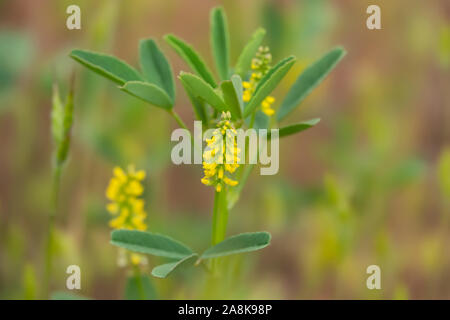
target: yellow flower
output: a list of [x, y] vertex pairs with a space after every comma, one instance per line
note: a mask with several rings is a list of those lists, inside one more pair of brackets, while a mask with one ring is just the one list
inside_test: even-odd
[[133, 165], [129, 165], [126, 172], [118, 166], [113, 169], [113, 176], [110, 181], [106, 192], [106, 196], [111, 202], [106, 207], [107, 211], [116, 216], [115, 218], [110, 221], [109, 226], [115, 229], [123, 228], [127, 229], [146, 230], [147, 228], [145, 223], [146, 213], [144, 210], [144, 200], [138, 198], [144, 191], [141, 181], [145, 178], [145, 172], [142, 170], [136, 171]]
[[[234, 173], [239, 166], [238, 162], [240, 161], [239, 155], [241, 151], [237, 146], [237, 142], [235, 136], [237, 133], [234, 127], [230, 122], [231, 116], [229, 112], [225, 113], [222, 113], [222, 120], [217, 124], [217, 128], [214, 130], [212, 138], [206, 140], [207, 146], [203, 154], [203, 162], [204, 176], [201, 180], [202, 183], [209, 186], [214, 186], [217, 192], [221, 192], [225, 185], [234, 186], [238, 184], [238, 182], [228, 177], [226, 173]], [[234, 142], [233, 145], [227, 145], [227, 137], [232, 138]], [[222, 136], [222, 139], [216, 139], [216, 136]]]
[[[268, 47], [260, 47], [255, 57], [252, 61], [251, 65], [252, 73], [250, 77], [250, 81], [244, 81], [243, 84], [244, 91], [243, 94], [243, 102], [249, 102], [263, 76], [269, 71], [272, 58], [270, 51]], [[271, 116], [276, 112], [271, 106], [274, 102], [276, 98], [269, 96], [261, 103], [261, 109], [267, 116]]]

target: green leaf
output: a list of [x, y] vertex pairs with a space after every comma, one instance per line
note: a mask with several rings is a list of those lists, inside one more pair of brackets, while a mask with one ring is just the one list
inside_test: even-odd
[[268, 134], [270, 134], [270, 127], [269, 129], [270, 124], [270, 120], [269, 116], [268, 116], [260, 110], [257, 110], [255, 114], [254, 128], [257, 130], [263, 129], [267, 129], [268, 130]]
[[215, 8], [211, 11], [211, 16], [210, 20], [211, 26], [211, 43], [213, 51], [214, 58], [219, 75], [222, 80], [227, 80], [230, 73], [229, 42], [230, 42], [227, 21], [223, 8], [219, 7]]
[[280, 121], [296, 108], [308, 95], [313, 89], [317, 87], [334, 68], [341, 59], [345, 56], [346, 52], [343, 48], [338, 47], [332, 50], [306, 69], [299, 77], [291, 88], [278, 111], [277, 118]]
[[126, 63], [116, 57], [94, 52], [83, 50], [73, 50], [70, 55], [72, 58], [93, 71], [122, 86], [125, 82], [132, 81], [139, 81], [143, 80], [140, 74], [136, 70]]
[[57, 291], [52, 293], [50, 299], [53, 300], [90, 300], [89, 298], [75, 294], [70, 292], [61, 291]]
[[[295, 134], [308, 129], [314, 126], [318, 123], [320, 122], [320, 118], [316, 118], [310, 120], [290, 125], [283, 127], [279, 129], [279, 138]], [[270, 139], [270, 131], [268, 134], [268, 139]]]
[[295, 62], [295, 57], [291, 56], [281, 61], [275, 66], [263, 77], [255, 90], [255, 92], [249, 103], [247, 105], [244, 111], [244, 119], [251, 114], [276, 87], [285, 76]]
[[219, 111], [227, 111], [228, 108], [220, 95], [207, 83], [201, 78], [195, 75], [183, 72], [181, 72], [179, 76], [180, 80], [184, 83], [184, 85], [189, 87], [191, 92], [194, 96], [202, 98], [205, 102], [211, 105], [211, 106]]
[[254, 94], [256, 94], [267, 81], [271, 78], [273, 74], [279, 70], [288, 63], [292, 61], [296, 62], [294, 61], [297, 59], [293, 56], [290, 56], [280, 61], [265, 74], [256, 86]]
[[[239, 93], [242, 92], [242, 83], [238, 75], [239, 81], [235, 80], [236, 81], [226, 80], [221, 83], [221, 87], [224, 99], [227, 106], [227, 110], [231, 113], [233, 119], [241, 119], [242, 117], [241, 107], [242, 103], [242, 94]], [[235, 81], [238, 88], [237, 90], [235, 87]]]
[[183, 244], [167, 236], [146, 232], [134, 230], [114, 230], [111, 235], [111, 244], [136, 252], [148, 254], [157, 256], [177, 259], [181, 259], [192, 254], [192, 250]]
[[152, 275], [158, 278], [165, 278], [173, 272], [178, 269], [184, 268], [193, 265], [197, 260], [198, 256], [197, 254], [193, 254], [191, 255], [186, 257], [182, 259], [175, 262], [165, 264], [155, 267], [152, 271]]
[[153, 84], [144, 82], [136, 81], [129, 81], [131, 82], [126, 82], [124, 86], [119, 89], [129, 94], [153, 105], [168, 110], [172, 109], [173, 105], [173, 102], [163, 89]]
[[204, 259], [220, 257], [244, 252], [249, 252], [258, 250], [264, 248], [270, 244], [271, 235], [267, 232], [256, 232], [254, 233], [243, 233], [229, 238], [208, 249], [202, 254], [201, 258]]
[[140, 40], [140, 62], [143, 73], [147, 81], [156, 85], [165, 90], [167, 94], [171, 97], [172, 101], [175, 101], [175, 86], [171, 67], [168, 61], [162, 52], [161, 52], [156, 43], [153, 39]]
[[243, 94], [243, 86], [241, 77], [238, 75], [233, 75], [231, 78], [232, 83], [233, 81], [234, 89], [235, 89], [239, 99], [239, 107], [242, 113], [244, 109]]
[[150, 277], [143, 275], [136, 276], [132, 275], [134, 276], [129, 276], [126, 283], [124, 296], [126, 300], [139, 300], [143, 299], [148, 300], [157, 300], [157, 294], [156, 290], [151, 281]]
[[240, 75], [243, 80], [249, 71], [251, 66], [251, 62], [261, 44], [266, 32], [263, 28], [259, 28], [252, 36], [250, 40], [244, 48], [241, 54], [238, 59], [238, 61], [235, 67], [235, 72]]
[[204, 62], [200, 56], [190, 45], [186, 43], [182, 40], [173, 35], [166, 35], [164, 38], [169, 45], [179, 54], [181, 58], [185, 60], [192, 69], [205, 81], [210, 84], [214, 88], [218, 87], [211, 72]]
[[202, 123], [206, 125], [208, 122], [207, 118], [207, 114], [204, 102], [194, 94], [193, 94], [192, 90], [185, 82], [181, 81], [182, 84], [189, 98], [194, 109], [194, 111], [198, 119], [202, 121]]

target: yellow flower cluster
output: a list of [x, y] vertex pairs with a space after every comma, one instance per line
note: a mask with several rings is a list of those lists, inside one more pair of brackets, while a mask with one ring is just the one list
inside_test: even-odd
[[[239, 166], [238, 162], [240, 161], [239, 155], [241, 151], [237, 146], [236, 135], [237, 133], [230, 120], [231, 116], [229, 112], [223, 112], [221, 121], [217, 124], [217, 128], [213, 132], [213, 136], [209, 139], [206, 140], [207, 146], [203, 154], [203, 161], [204, 177], [200, 180], [204, 185], [214, 186], [217, 192], [221, 192], [223, 187], [227, 185], [232, 186], [236, 186], [238, 181], [233, 180], [226, 175], [226, 172], [233, 174]], [[235, 143], [229, 145], [226, 143], [227, 137]]]
[[108, 187], [106, 191], [106, 197], [112, 202], [107, 205], [107, 210], [116, 217], [110, 221], [109, 226], [115, 229], [123, 228], [128, 229], [146, 230], [148, 228], [144, 222], [147, 213], [144, 210], [144, 200], [138, 198], [144, 191], [141, 181], [145, 178], [145, 171], [142, 170], [136, 171], [134, 165], [129, 165], [126, 172], [119, 167], [115, 167], [113, 171], [114, 175], [111, 179]]
[[[252, 61], [251, 67], [252, 73], [249, 81], [244, 81], [243, 84], [244, 89], [243, 98], [244, 102], [249, 102], [253, 94], [256, 89], [258, 84], [266, 73], [269, 71], [272, 60], [272, 56], [268, 47], [260, 47], [255, 57]], [[261, 110], [268, 116], [272, 116], [276, 111], [270, 106], [274, 103], [275, 99], [273, 96], [267, 96], [261, 105]]]

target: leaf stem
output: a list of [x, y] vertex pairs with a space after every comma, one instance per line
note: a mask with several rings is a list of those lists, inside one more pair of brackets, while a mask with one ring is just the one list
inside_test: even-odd
[[179, 125], [181, 127], [189, 131], [190, 132], [186, 125], [178, 114], [177, 112], [172, 109], [169, 111], [168, 111], [169, 113], [175, 120]]

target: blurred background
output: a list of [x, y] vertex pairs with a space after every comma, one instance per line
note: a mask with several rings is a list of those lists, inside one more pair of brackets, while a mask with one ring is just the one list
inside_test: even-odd
[[[264, 42], [271, 47], [275, 62], [293, 53], [299, 59], [275, 93], [277, 108], [289, 88], [304, 68], [337, 44], [344, 46], [349, 53], [322, 85], [311, 94], [284, 124], [321, 117], [319, 125], [303, 133], [282, 139], [280, 145], [280, 172], [273, 176], [259, 176], [259, 170], [253, 171], [242, 197], [230, 214], [228, 234], [265, 230], [272, 233], [272, 244], [261, 252], [234, 257], [231, 270], [235, 275], [218, 297], [241, 299], [450, 299], [450, 31], [450, 3], [445, 0], [422, 1], [418, 0], [377, 1], [355, 0], [222, 0], [61, 1], [1, 0], [0, 8], [0, 299], [42, 298], [45, 238], [50, 205], [52, 140], [50, 130], [51, 88], [54, 81], [66, 92], [71, 71], [76, 70], [75, 113], [71, 150], [61, 181], [61, 196], [56, 220], [58, 245], [51, 290], [65, 290], [67, 265], [80, 265], [82, 274], [80, 295], [98, 299], [121, 299], [128, 270], [117, 266], [117, 248], [110, 245], [109, 215], [105, 208], [105, 191], [115, 165], [125, 166], [131, 163], [146, 171], [145, 196], [149, 231], [165, 233], [203, 251], [209, 244], [214, 190], [201, 184], [201, 166], [174, 166], [170, 159], [171, 146], [170, 135], [176, 124], [167, 114], [121, 92], [110, 82], [81, 67], [67, 56], [72, 49], [81, 48], [113, 54], [137, 67], [139, 38], [154, 37], [169, 58], [176, 74], [189, 68], [162, 40], [163, 34], [174, 33], [192, 44], [213, 67], [209, 44], [209, 10], [219, 4], [225, 7], [229, 22], [233, 63], [255, 29], [261, 25], [269, 31]], [[208, 279], [199, 267], [188, 273], [161, 280], [152, 279], [156, 299], [207, 298], [204, 288]], [[177, 79], [177, 111], [191, 128], [195, 116]], [[380, 3], [382, 30], [371, 31], [366, 28], [367, 6]], [[72, 3], [81, 7], [81, 30], [68, 30], [66, 9]], [[381, 290], [368, 290], [366, 268], [373, 263], [381, 268]], [[150, 257], [147, 273], [160, 261]]]

